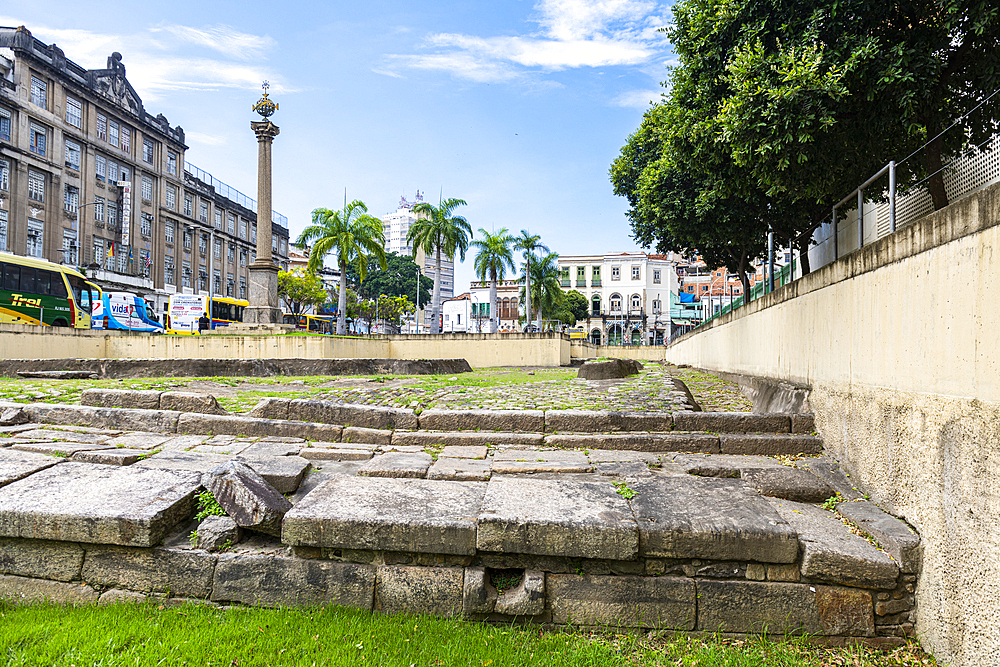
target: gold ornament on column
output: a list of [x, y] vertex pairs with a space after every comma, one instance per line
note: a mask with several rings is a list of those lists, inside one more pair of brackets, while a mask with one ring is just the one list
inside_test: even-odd
[[262, 82], [263, 96], [251, 108], [266, 120], [280, 107], [275, 102], [268, 97], [268, 90], [270, 86], [269, 82], [266, 80]]

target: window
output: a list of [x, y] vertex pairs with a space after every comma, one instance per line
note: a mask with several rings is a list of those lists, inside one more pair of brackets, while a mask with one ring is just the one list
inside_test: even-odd
[[231, 235], [235, 235], [235, 216], [231, 213], [227, 213], [227, 224], [226, 231]]
[[107, 141], [107, 130], [108, 124], [107, 117], [99, 112], [97, 115], [97, 133], [98, 139], [102, 140]]
[[67, 140], [65, 142], [65, 163], [66, 167], [78, 171], [80, 170], [81, 148], [79, 144], [73, 141]]
[[46, 156], [46, 129], [41, 125], [31, 122], [29, 125], [29, 150], [41, 156]]
[[213, 277], [213, 293], [217, 294], [221, 294], [221, 274], [220, 270], [215, 270]]
[[150, 202], [152, 201], [152, 178], [143, 174], [141, 181], [141, 197], [143, 201]]
[[193, 199], [191, 195], [185, 195], [184, 200], [184, 215], [191, 217], [193, 208]]
[[235, 260], [235, 245], [229, 242], [228, 247], [228, 252], [227, 254], [229, 263], [233, 263]]
[[64, 210], [71, 213], [77, 212], [79, 205], [79, 188], [66, 184], [64, 191]]
[[240, 249], [240, 266], [245, 267], [247, 263], [247, 257], [248, 255], [246, 249]]
[[214, 225], [216, 229], [222, 230], [222, 214], [221, 210], [216, 209], [214, 212]]
[[121, 174], [120, 180], [122, 181], [131, 182], [131, 177], [129, 168], [125, 165], [120, 165], [120, 176]]
[[591, 313], [593, 317], [600, 316], [601, 312], [601, 298], [599, 294], [594, 294], [592, 298], [592, 306]]
[[0, 209], [0, 250], [6, 251], [8, 248], [7, 239], [8, 217], [8, 211]]
[[95, 160], [95, 176], [98, 181], [103, 182], [106, 180], [107, 164], [106, 159], [100, 155], [96, 155]]
[[104, 249], [103, 239], [94, 236], [92, 248], [92, 263], [101, 264], [103, 260], [104, 254], [103, 247]]
[[183, 246], [185, 250], [190, 251], [192, 248], [192, 231], [186, 228], [183, 233]]
[[30, 257], [43, 258], [43, 222], [29, 217], [27, 225], [27, 238], [26, 255]]
[[44, 108], [47, 108], [47, 83], [39, 77], [32, 75], [31, 77], [30, 92], [30, 101], [37, 106]]
[[168, 184], [166, 188], [166, 207], [172, 210], [176, 210], [176, 201], [177, 191], [175, 186]]
[[205, 265], [200, 265], [199, 269], [198, 280], [198, 291], [207, 291], [208, 277], [207, 271]]
[[140, 234], [145, 237], [151, 237], [151, 231], [153, 219], [152, 214], [143, 212], [141, 215], [140, 224]]
[[257, 225], [255, 224], [251, 224], [251, 242], [255, 244], [256, 244], [257, 240]]
[[63, 252], [63, 262], [71, 266], [78, 266], [77, 255], [77, 232], [71, 230], [63, 229], [63, 242], [62, 246]]
[[654, 300], [652, 305], [653, 313], [656, 314], [660, 314], [661, 312], [661, 303], [659, 299], [655, 299], [657, 300]]
[[657, 284], [661, 283], [661, 271], [657, 269], [653, 271], [653, 283]]
[[631, 266], [631, 274], [632, 280], [640, 280], [640, 266]]
[[247, 286], [245, 277], [240, 277], [239, 292], [239, 299], [246, 299]]
[[214, 257], [217, 259], [221, 259], [222, 255], [222, 241], [217, 238], [214, 241]]
[[94, 206], [94, 220], [99, 222], [103, 222], [105, 218], [105, 214], [104, 212], [105, 206], [105, 202], [104, 198], [97, 196], [99, 197], [95, 197]]
[[9, 161], [0, 158], [0, 191], [7, 191], [9, 188]]
[[176, 153], [168, 151], [167, 166], [168, 173], [175, 175], [177, 174], [177, 157]]
[[227, 277], [226, 296], [232, 297], [234, 294], [235, 285], [234, 280], [234, 275], [231, 273], [227, 273]]
[[118, 264], [117, 272], [123, 274], [127, 273], [128, 257], [128, 251], [124, 247], [120, 247], [117, 254], [117, 266]]
[[169, 244], [174, 244], [175, 225], [174, 221], [167, 220], [165, 224], [164, 231], [165, 229], [165, 242]]
[[208, 234], [202, 232], [199, 237], [199, 252], [204, 255], [207, 251], [208, 243]]
[[611, 279], [614, 281], [620, 280], [620, 267], [614, 266], [611, 269]]
[[107, 227], [110, 231], [118, 228], [118, 210], [117, 203], [110, 200], [107, 203], [106, 211], [107, 217]]
[[68, 96], [66, 97], [66, 121], [68, 124], [78, 128], [82, 128], [82, 105], [80, 101]]
[[610, 309], [612, 313], [621, 312], [622, 300], [620, 295], [615, 294], [611, 296], [610, 301]]
[[239, 237], [242, 239], [246, 239], [248, 234], [248, 222], [241, 218], [239, 228]]
[[173, 285], [175, 284], [173, 255], [165, 255], [164, 262], [164, 280], [165, 284]]
[[107, 251], [105, 252], [103, 262], [105, 270], [110, 271], [115, 271], [115, 243], [111, 240], [107, 240]]
[[278, 246], [277, 245], [277, 237], [273, 236], [272, 237], [272, 245], [271, 243], [272, 249], [272, 253], [277, 253]]
[[251, 263], [252, 263], [256, 262], [257, 258], [257, 254], [255, 250], [252, 249], [250, 253], [250, 259]]
[[[280, 253], [282, 255], [287, 255], [286, 246], [287, 248], [287, 242], [285, 238], [281, 238], [279, 241]], [[444, 283], [447, 284], [449, 283]]]
[[601, 287], [601, 266], [592, 266], [592, 279], [591, 281], [592, 287]]
[[153, 162], [154, 147], [153, 142], [149, 139], [143, 138], [143, 150], [142, 157], [145, 162], [152, 164]]
[[182, 287], [191, 288], [191, 273], [190, 262], [186, 261], [182, 261]]
[[203, 222], [208, 223], [208, 204], [203, 201], [200, 204], [200, 210], [199, 219]]
[[118, 164], [114, 161], [109, 159], [107, 162], [107, 182], [112, 185], [116, 184], [118, 180], [119, 174], [119, 168]]
[[631, 300], [631, 311], [639, 311], [641, 308], [641, 299], [639, 295], [632, 295]]
[[12, 115], [10, 111], [0, 107], [0, 140], [10, 141], [11, 135], [11, 121]]
[[28, 199], [44, 203], [45, 199], [45, 185], [44, 174], [29, 169], [28, 174]]
[[121, 150], [130, 154], [131, 134], [130, 128], [123, 126], [121, 128]]
[[115, 147], [119, 147], [119, 125], [117, 121], [111, 120], [108, 125], [108, 143]]

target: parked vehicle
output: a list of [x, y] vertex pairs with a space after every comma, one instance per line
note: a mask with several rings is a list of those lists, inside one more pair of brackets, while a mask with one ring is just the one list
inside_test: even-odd
[[141, 331], [155, 333], [164, 333], [164, 327], [158, 321], [152, 307], [141, 297], [133, 293], [125, 292], [106, 292], [100, 297], [94, 296], [94, 304], [92, 328], [98, 329]]
[[226, 297], [198, 295], [172, 294], [169, 301], [168, 308], [167, 334], [197, 334], [199, 330], [199, 318], [207, 312], [211, 321], [210, 328], [215, 329], [234, 323], [243, 323], [244, 309], [249, 305], [248, 301]]
[[0, 252], [0, 323], [34, 324], [60, 327], [91, 328], [92, 293], [101, 294], [99, 286], [87, 281], [83, 274], [72, 268], [43, 260]]

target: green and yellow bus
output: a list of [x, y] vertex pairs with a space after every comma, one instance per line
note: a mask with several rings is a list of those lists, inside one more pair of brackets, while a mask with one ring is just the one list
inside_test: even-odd
[[61, 327], [91, 328], [91, 290], [100, 296], [101, 291], [98, 286], [86, 280], [85, 276], [75, 269], [43, 260], [0, 252], [0, 323], [32, 324]]

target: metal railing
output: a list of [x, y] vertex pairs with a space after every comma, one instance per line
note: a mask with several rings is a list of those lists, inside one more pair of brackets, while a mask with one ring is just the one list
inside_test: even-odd
[[[251, 198], [216, 178], [211, 174], [197, 167], [189, 162], [185, 161], [185, 170], [199, 180], [215, 188], [216, 193], [245, 208], [257, 213], [257, 201]], [[288, 218], [272, 209], [272, 222], [276, 223], [287, 229], [288, 225]]]

